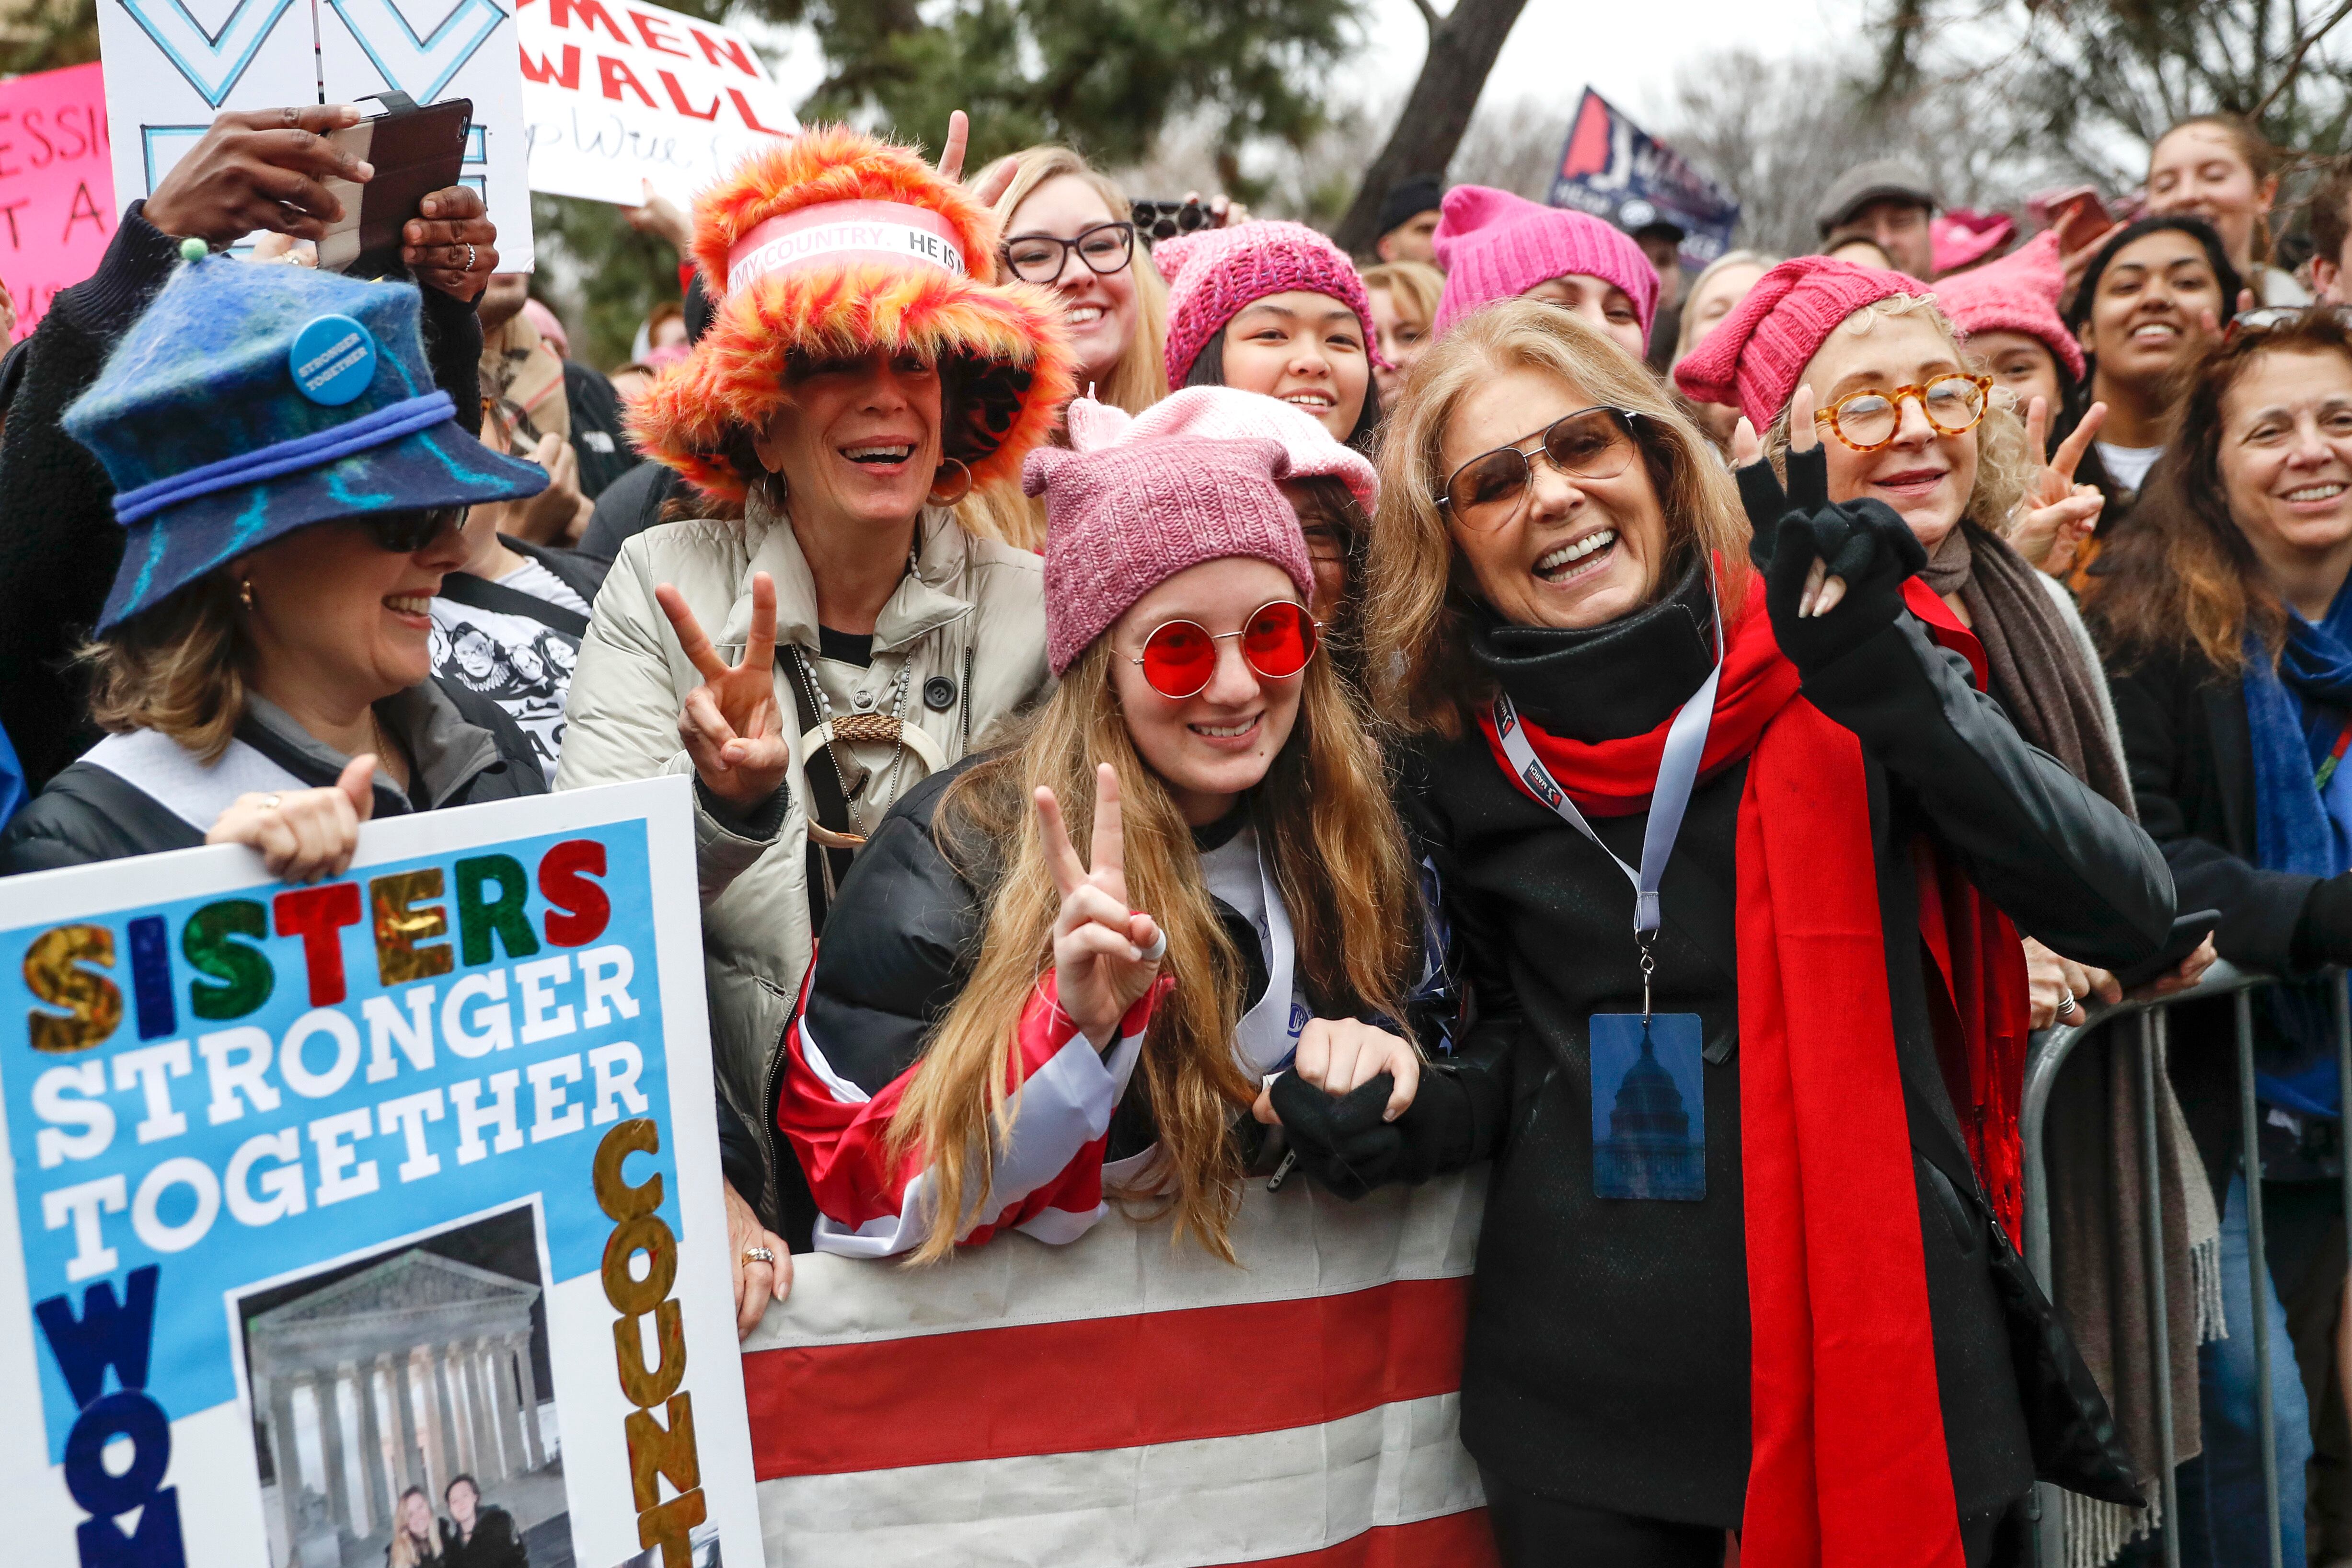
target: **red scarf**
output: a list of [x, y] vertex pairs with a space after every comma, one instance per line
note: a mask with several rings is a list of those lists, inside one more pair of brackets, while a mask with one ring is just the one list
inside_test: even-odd
[[[1907, 1119], [1896, 1055], [1860, 742], [1798, 695], [1799, 677], [1773, 640], [1759, 578], [1750, 575], [1740, 612], [1728, 625], [1724, 672], [1701, 774], [1750, 758], [1738, 815], [1737, 896], [1743, 1172], [1752, 1336], [1752, 1458], [1742, 1543], [1743, 1561], [1763, 1568], [1960, 1568], [1963, 1559], [1941, 1417]], [[1971, 1147], [2006, 1222], [2017, 1223], [2017, 1114], [2028, 1014], [2021, 944], [2009, 923], [1923, 840], [1917, 848], [1920, 933], [1946, 987], [1961, 1037], [1945, 1069], [1972, 1117]], [[1531, 747], [1587, 815], [1619, 816], [1646, 809], [1669, 725], [1624, 740], [1586, 744], [1548, 735], [1520, 715]], [[1982, 685], [1982, 650], [1932, 591], [1913, 578], [1906, 600], [1944, 646], [1967, 653]], [[1505, 757], [1489, 713], [1480, 719], [1498, 766], [1533, 798]]]

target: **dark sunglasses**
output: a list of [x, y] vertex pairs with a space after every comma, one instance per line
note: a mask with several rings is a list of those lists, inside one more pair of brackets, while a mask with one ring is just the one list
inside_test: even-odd
[[1006, 267], [1018, 279], [1049, 285], [1062, 275], [1068, 257], [1073, 251], [1088, 269], [1097, 275], [1113, 274], [1128, 268], [1133, 257], [1135, 228], [1131, 223], [1114, 221], [1093, 226], [1069, 240], [1048, 235], [1023, 235], [1006, 241], [1000, 252]]
[[1160, 624], [1145, 639], [1142, 653], [1129, 661], [1140, 666], [1147, 683], [1158, 693], [1171, 700], [1188, 699], [1205, 689], [1214, 675], [1220, 641], [1238, 638], [1244, 663], [1263, 679], [1287, 679], [1301, 673], [1312, 658], [1319, 643], [1319, 627], [1304, 606], [1293, 601], [1279, 600], [1267, 603], [1252, 613], [1240, 631], [1213, 635], [1193, 621], [1179, 619]]
[[2224, 333], [2224, 342], [2234, 341], [2242, 332], [2265, 331], [2296, 323], [2314, 312], [2328, 313], [2347, 327], [2352, 327], [2352, 305], [2316, 302], [2305, 305], [2261, 307], [2239, 312], [2231, 318]]
[[1602, 405], [1568, 414], [1531, 437], [1475, 457], [1456, 469], [1435, 498], [1436, 506], [1469, 528], [1495, 528], [1513, 516], [1532, 479], [1532, 458], [1539, 452], [1557, 471], [1573, 479], [1601, 481], [1622, 473], [1636, 454], [1635, 411]]
[[408, 510], [371, 514], [358, 520], [367, 525], [378, 547], [394, 553], [414, 553], [432, 542], [445, 528], [462, 528], [467, 515], [465, 507]]

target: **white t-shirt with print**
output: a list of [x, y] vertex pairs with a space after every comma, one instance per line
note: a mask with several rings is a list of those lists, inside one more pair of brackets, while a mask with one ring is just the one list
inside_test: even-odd
[[[437, 597], [432, 601], [432, 659], [436, 674], [495, 700], [521, 729], [540, 756], [549, 783], [552, 784], [564, 730], [563, 710], [581, 639], [541, 621]], [[496, 580], [500, 585], [584, 617], [590, 606], [545, 565], [527, 558], [522, 565]]]

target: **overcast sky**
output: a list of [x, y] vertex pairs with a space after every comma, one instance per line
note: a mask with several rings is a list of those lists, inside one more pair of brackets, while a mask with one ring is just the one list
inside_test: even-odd
[[[1490, 104], [1523, 98], [1557, 97], [1564, 112], [1588, 83], [1630, 113], [1639, 114], [1664, 103], [1679, 64], [1696, 56], [1743, 46], [1774, 57], [1817, 45], [1830, 16], [1843, 17], [1847, 27], [1857, 6], [1846, 0], [1528, 0], [1486, 84], [1485, 101]], [[1368, 77], [1387, 93], [1402, 94], [1421, 68], [1428, 31], [1412, 0], [1371, 0], [1369, 46], [1363, 57]]]

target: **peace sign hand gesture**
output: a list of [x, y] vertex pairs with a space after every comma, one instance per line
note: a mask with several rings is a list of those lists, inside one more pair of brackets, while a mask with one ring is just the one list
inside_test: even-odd
[[1045, 855], [1063, 902], [1054, 926], [1054, 952], [1059, 1003], [1098, 1049], [1115, 1043], [1119, 1022], [1156, 979], [1166, 946], [1159, 927], [1150, 915], [1129, 910], [1124, 877], [1122, 825], [1117, 773], [1108, 763], [1097, 767], [1096, 803], [1092, 825], [1091, 867], [1080, 861], [1053, 790], [1040, 785], [1034, 794]]
[[762, 572], [752, 577], [752, 617], [742, 662], [730, 667], [720, 658], [679, 591], [670, 584], [658, 584], [656, 596], [679, 638], [682, 650], [704, 680], [687, 695], [678, 721], [678, 733], [705, 787], [732, 805], [749, 812], [769, 800], [782, 784], [790, 756], [772, 687], [777, 597], [772, 576]]
[[2070, 571], [2081, 542], [2095, 530], [2104, 507], [2104, 495], [2094, 486], [2074, 482], [2077, 467], [2105, 418], [2107, 407], [2104, 403], [2093, 403], [2073, 434], [2061, 444], [2055, 456], [2044, 458], [2049, 414], [2045, 400], [2037, 395], [2029, 401], [2026, 421], [2027, 450], [2037, 469], [2011, 521], [2009, 541], [2030, 564], [2055, 577]]

